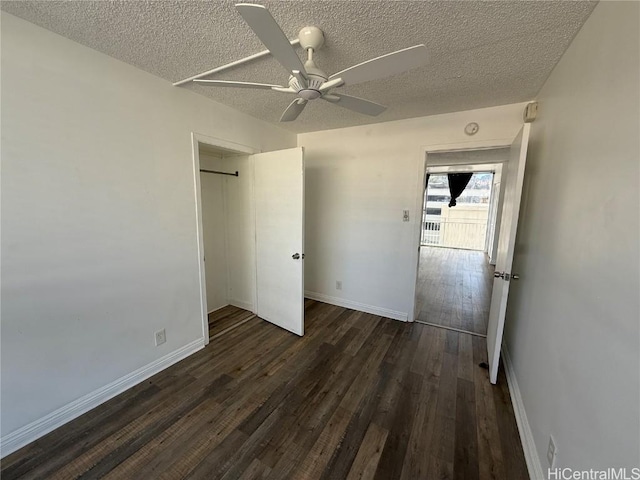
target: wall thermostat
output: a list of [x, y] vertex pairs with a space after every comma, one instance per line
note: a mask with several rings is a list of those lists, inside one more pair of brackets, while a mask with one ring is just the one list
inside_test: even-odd
[[530, 123], [534, 121], [536, 119], [537, 115], [538, 107], [538, 103], [536, 102], [529, 102], [525, 107], [523, 114], [523, 119], [525, 123]]
[[474, 135], [478, 132], [479, 128], [479, 127], [478, 123], [473, 122], [468, 124], [467, 124], [464, 130], [467, 135]]

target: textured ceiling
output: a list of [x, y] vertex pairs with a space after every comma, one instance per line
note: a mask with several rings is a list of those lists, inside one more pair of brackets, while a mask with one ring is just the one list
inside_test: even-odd
[[[594, 7], [596, 2], [576, 1], [443, 1], [299, 0], [295, 1], [262, 1], [291, 40], [304, 25], [316, 25], [325, 32], [326, 42], [315, 58], [319, 67], [329, 74], [374, 57], [420, 43], [427, 45], [430, 58], [429, 65], [398, 76], [343, 88], [338, 91], [386, 105], [390, 108], [379, 117], [367, 117], [321, 101], [311, 102], [296, 121], [279, 125], [297, 133], [379, 122], [526, 101], [535, 96], [550, 72]], [[261, 51], [264, 47], [238, 14], [232, 1], [2, 1], [2, 9], [57, 33], [173, 82]], [[187, 88], [261, 119], [276, 123], [293, 96], [272, 91], [206, 87], [190, 84]], [[269, 56], [211, 78], [282, 84], [286, 85], [288, 75], [276, 60]]]

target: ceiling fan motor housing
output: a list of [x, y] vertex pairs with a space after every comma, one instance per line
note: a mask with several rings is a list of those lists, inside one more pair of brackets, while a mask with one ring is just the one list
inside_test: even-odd
[[326, 74], [316, 66], [312, 59], [310, 59], [305, 62], [305, 68], [307, 75], [307, 85], [301, 85], [299, 81], [296, 77], [292, 76], [289, 79], [289, 86], [297, 92], [298, 96], [306, 100], [311, 100], [319, 98], [321, 96], [320, 87], [326, 82], [328, 78]]
[[318, 90], [317, 90], [309, 88], [305, 89], [302, 89], [297, 92], [298, 96], [306, 100], [313, 100], [318, 98], [321, 96], [321, 92]]

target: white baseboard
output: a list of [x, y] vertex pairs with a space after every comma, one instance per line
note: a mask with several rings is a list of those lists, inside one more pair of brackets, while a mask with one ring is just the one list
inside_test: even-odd
[[204, 347], [204, 339], [200, 338], [119, 379], [80, 398], [23, 427], [0, 438], [0, 457], [4, 457], [85, 413], [110, 399], [192, 354]]
[[234, 299], [229, 299], [229, 304], [249, 311], [256, 314], [254, 304], [252, 303], [238, 300]]
[[230, 305], [228, 304], [212, 309], [206, 314], [210, 315], [210, 314], [222, 309]]
[[525, 458], [529, 474], [531, 480], [546, 480], [540, 461], [526, 413], [524, 405], [511, 360], [505, 344], [502, 344], [502, 356], [510, 394]]
[[406, 313], [387, 309], [352, 301], [315, 292], [305, 291], [305, 297], [314, 300], [334, 305], [359, 311], [406, 322], [408, 321], [408, 314]]

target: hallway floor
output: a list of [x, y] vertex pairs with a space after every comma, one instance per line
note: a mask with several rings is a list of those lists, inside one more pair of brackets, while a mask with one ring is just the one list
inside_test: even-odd
[[418, 283], [418, 320], [480, 334], [486, 335], [493, 280], [494, 267], [489, 264], [487, 255], [481, 251], [476, 251], [424, 246], [421, 247]]

